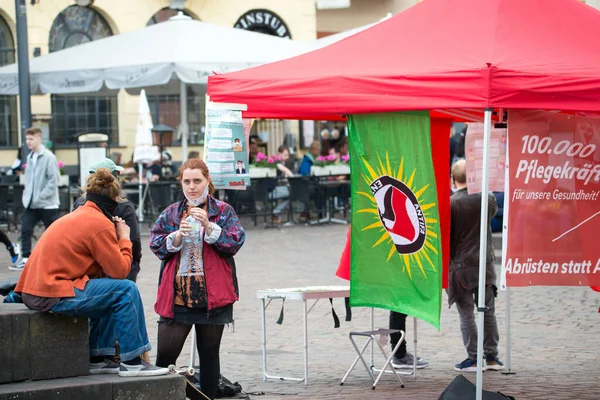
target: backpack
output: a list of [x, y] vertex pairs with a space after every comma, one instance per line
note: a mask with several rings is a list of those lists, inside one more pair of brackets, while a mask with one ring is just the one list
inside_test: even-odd
[[242, 386], [237, 382], [232, 383], [232, 382], [222, 375], [221, 375], [216, 395], [216, 398], [235, 397], [242, 392]]

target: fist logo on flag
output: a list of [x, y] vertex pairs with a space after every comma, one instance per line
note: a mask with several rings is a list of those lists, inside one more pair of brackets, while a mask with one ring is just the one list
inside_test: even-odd
[[417, 252], [423, 247], [426, 236], [426, 224], [424, 216], [418, 201], [414, 193], [401, 181], [385, 175], [372, 182], [370, 186], [378, 206], [379, 216], [381, 222], [394, 243], [399, 254], [411, 254]]

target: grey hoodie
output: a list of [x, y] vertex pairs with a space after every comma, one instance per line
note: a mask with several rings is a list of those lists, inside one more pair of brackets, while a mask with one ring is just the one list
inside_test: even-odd
[[27, 163], [25, 171], [25, 186], [22, 199], [25, 208], [40, 209], [51, 208], [55, 208], [60, 205], [58, 190], [60, 172], [55, 155], [41, 144], [38, 150], [38, 157], [34, 168], [33, 159], [34, 152], [30, 153], [27, 158]]

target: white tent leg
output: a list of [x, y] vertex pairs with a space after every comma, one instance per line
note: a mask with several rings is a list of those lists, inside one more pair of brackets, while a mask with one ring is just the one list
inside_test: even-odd
[[482, 400], [483, 355], [484, 323], [485, 299], [486, 271], [487, 257], [487, 245], [488, 219], [488, 185], [489, 163], [489, 145], [491, 133], [491, 123], [492, 109], [485, 109], [484, 122], [483, 164], [481, 194], [482, 194], [481, 209], [480, 232], [479, 276], [478, 297], [478, 305], [477, 309], [478, 315], [477, 327], [478, 325], [477, 357], [476, 400]]
[[138, 212], [138, 218], [139, 222], [144, 222], [143, 209], [143, 184], [142, 180], [143, 174], [143, 165], [140, 161], [140, 163], [138, 163], [139, 175], [139, 188], [138, 186], [139, 191]]
[[180, 124], [182, 156], [182, 161], [187, 160], [188, 150], [188, 127], [187, 96], [186, 83], [180, 80], [180, 117], [181, 121]]
[[[505, 175], [504, 194], [505, 192], [503, 211], [502, 242], [502, 260], [501, 283], [501, 289], [506, 291], [505, 296], [505, 304], [506, 309], [505, 313], [506, 335], [505, 333], [506, 349], [506, 370], [501, 373], [505, 375], [511, 375], [515, 373], [511, 371], [511, 317], [510, 290], [506, 283], [506, 269], [505, 271], [508, 240], [508, 220], [510, 213], [510, 188], [509, 184], [510, 180], [509, 173], [509, 164], [510, 154], [508, 146], [509, 137], [507, 128], [507, 149]], [[503, 117], [503, 109], [500, 109], [501, 113]]]
[[505, 375], [511, 375], [515, 373], [511, 371], [511, 341], [510, 337], [511, 327], [510, 328], [511, 321], [510, 317], [511, 313], [510, 306], [510, 291], [507, 287], [506, 292], [505, 300], [506, 304], [506, 314], [505, 318], [506, 330], [505, 336], [506, 346], [506, 371], [502, 373]]

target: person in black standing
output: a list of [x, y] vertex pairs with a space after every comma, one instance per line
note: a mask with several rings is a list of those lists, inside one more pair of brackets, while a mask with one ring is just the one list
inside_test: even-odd
[[[130, 272], [126, 279], [136, 282], [140, 269], [140, 264], [142, 255], [140, 234], [139, 232], [138, 221], [135, 208], [130, 201], [126, 199], [122, 199], [123, 201], [118, 203], [114, 211], [113, 215], [124, 220], [127, 225], [130, 229], [130, 239], [132, 243], [132, 251], [133, 255]], [[116, 178], [123, 169], [123, 167], [117, 166], [110, 158], [105, 158], [94, 164], [90, 167], [88, 172], [95, 173], [98, 168], [107, 168]], [[84, 204], [86, 201], [85, 194], [73, 203], [73, 211]]]

